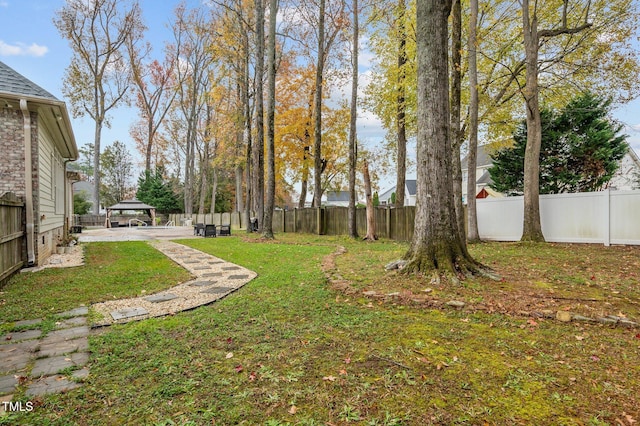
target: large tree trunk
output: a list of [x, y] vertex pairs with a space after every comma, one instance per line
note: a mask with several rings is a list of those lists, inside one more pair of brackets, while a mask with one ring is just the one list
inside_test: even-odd
[[94, 215], [100, 215], [100, 149], [101, 139], [102, 121], [96, 118], [95, 122], [93, 164], [93, 177], [94, 187], [92, 211]]
[[262, 230], [264, 218], [264, 100], [263, 91], [264, 69], [264, 9], [262, 0], [255, 0], [256, 20], [256, 74], [255, 78], [256, 84], [255, 102], [256, 112], [256, 139], [253, 145], [253, 188], [254, 208], [256, 216], [258, 220], [258, 230]]
[[452, 160], [452, 172], [454, 204], [457, 226], [462, 241], [466, 241], [466, 236], [464, 230], [464, 213], [462, 197], [461, 147], [463, 140], [463, 133], [461, 129], [461, 79], [462, 73], [461, 69], [462, 47], [461, 37], [462, 29], [462, 17], [460, 0], [453, 0], [452, 11], [452, 27], [451, 46], [452, 58], [451, 81], [451, 128]]
[[217, 195], [218, 179], [217, 169], [215, 168], [216, 167], [212, 168], [212, 180], [211, 201], [211, 205], [210, 212], [211, 214], [215, 213], [215, 208]]
[[364, 160], [363, 165], [363, 177], [365, 190], [366, 206], [367, 232], [364, 240], [372, 241], [377, 240], [376, 230], [375, 215], [372, 193], [370, 176], [368, 164], [368, 160]]
[[456, 220], [452, 194], [453, 186], [451, 171], [451, 155], [448, 74], [448, 16], [451, 9], [451, 1], [425, 0], [417, 0], [417, 16], [418, 104], [417, 117], [418, 123], [417, 146], [417, 198], [414, 236], [409, 249], [405, 256], [407, 263], [404, 270], [408, 272], [432, 273], [434, 279], [439, 281], [441, 275], [454, 282], [458, 282], [458, 277], [464, 277], [479, 271], [481, 266], [469, 256], [465, 242], [461, 239]]
[[405, 97], [406, 77], [405, 65], [407, 61], [405, 20], [406, 14], [406, 7], [405, 0], [399, 0], [397, 13], [398, 33], [399, 46], [398, 47], [398, 81], [396, 103], [397, 101], [396, 122], [397, 146], [396, 183], [396, 189], [395, 206], [400, 207], [405, 205], [406, 160], [407, 150], [406, 125], [406, 101]]
[[301, 187], [300, 196], [298, 204], [298, 208], [303, 209], [305, 206], [308, 189], [309, 168], [305, 164], [303, 169], [301, 183]]
[[268, 45], [267, 58], [267, 73], [268, 75], [267, 100], [267, 166], [268, 170], [264, 218], [262, 234], [263, 238], [273, 239], [273, 214], [275, 205], [275, 99], [276, 55], [275, 48], [277, 5], [277, 0], [270, 0]]
[[529, 18], [529, 0], [522, 0], [524, 40], [526, 61], [526, 84], [524, 96], [526, 103], [527, 142], [525, 149], [524, 170], [524, 217], [522, 241], [544, 241], [540, 218], [539, 195], [539, 159], [541, 147], [542, 134], [538, 90], [538, 54], [539, 42], [537, 17], [534, 12], [533, 20]]
[[243, 212], [244, 210], [243, 200], [242, 196], [243, 192], [243, 188], [242, 184], [243, 180], [243, 171], [242, 167], [238, 165], [235, 169], [235, 202], [235, 212]]
[[318, 44], [316, 76], [315, 81], [314, 114], [314, 194], [313, 203], [314, 207], [321, 207], [321, 202], [322, 190], [321, 186], [322, 182], [321, 178], [322, 168], [322, 110], [323, 78], [325, 54], [324, 50], [325, 46], [324, 38], [325, 32], [325, 0], [320, 0], [319, 5], [318, 34]]
[[356, 215], [356, 187], [357, 143], [357, 109], [358, 87], [358, 45], [359, 39], [358, 4], [358, 0], [352, 0], [353, 12], [352, 71], [352, 80], [350, 114], [349, 149], [349, 194], [348, 217], [348, 235], [353, 238], [358, 238]]
[[469, 146], [467, 160], [468, 178], [466, 191], [467, 197], [467, 210], [468, 242], [477, 242], [480, 240], [479, 236], [477, 219], [476, 198], [476, 176], [478, 133], [478, 114], [479, 102], [478, 97], [476, 36], [478, 11], [478, 0], [471, 0], [470, 9], [468, 53], [469, 71], [470, 102], [469, 109], [469, 121], [470, 125], [469, 136]]

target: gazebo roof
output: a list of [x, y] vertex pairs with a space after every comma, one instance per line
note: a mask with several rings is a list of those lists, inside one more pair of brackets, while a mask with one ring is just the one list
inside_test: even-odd
[[116, 204], [107, 208], [107, 210], [148, 210], [155, 209], [155, 207], [146, 204], [136, 199], [129, 200], [123, 200]]

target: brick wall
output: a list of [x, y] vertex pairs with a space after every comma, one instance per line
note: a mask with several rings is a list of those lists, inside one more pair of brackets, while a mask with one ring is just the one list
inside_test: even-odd
[[24, 166], [24, 153], [23, 140], [24, 136], [23, 127], [23, 117], [22, 113], [19, 109], [11, 108], [2, 108], [0, 111], [0, 153], [3, 153], [0, 157], [0, 195], [7, 192], [12, 192], [21, 197], [25, 197]]

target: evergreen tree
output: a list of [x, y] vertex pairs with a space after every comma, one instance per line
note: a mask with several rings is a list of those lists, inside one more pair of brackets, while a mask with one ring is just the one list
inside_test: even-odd
[[[587, 92], [572, 100], [562, 111], [558, 112], [546, 109], [541, 111], [542, 133], [542, 143], [540, 157], [540, 194], [549, 194], [596, 191], [602, 189], [612, 178], [627, 150], [626, 135], [617, 135], [622, 126], [608, 118], [611, 101]], [[524, 157], [527, 135], [526, 121], [522, 121], [514, 133], [514, 146], [497, 150], [492, 156], [493, 165], [489, 170], [493, 182], [490, 188], [508, 195], [522, 195], [524, 186]]]
[[91, 209], [91, 202], [87, 200], [87, 196], [86, 192], [82, 191], [73, 195], [73, 209], [75, 215], [83, 215], [88, 214]]
[[138, 189], [136, 195], [137, 199], [156, 208], [158, 212], [167, 213], [173, 213], [182, 211], [178, 198], [171, 188], [170, 184], [164, 178], [164, 169], [161, 167], [157, 167], [154, 173], [147, 171], [143, 172], [139, 178], [138, 183]]

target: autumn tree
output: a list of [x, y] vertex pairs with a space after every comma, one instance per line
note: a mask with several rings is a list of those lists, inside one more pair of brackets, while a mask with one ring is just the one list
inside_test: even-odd
[[[252, 53], [254, 49], [252, 42], [252, 36], [255, 32], [255, 2], [246, 0], [223, 0], [215, 2], [222, 8], [219, 15], [222, 38], [214, 45], [218, 56], [225, 59], [221, 65], [229, 77], [229, 93], [236, 93], [233, 97], [235, 105], [233, 115], [236, 124], [234, 133], [235, 145], [228, 158], [235, 168], [235, 210], [244, 211], [245, 222], [249, 223], [252, 207], [252, 162], [253, 140], [254, 82], [255, 78], [252, 74], [255, 70], [252, 60]], [[243, 177], [245, 185], [245, 196], [243, 199]], [[249, 226], [246, 232], [250, 232]]]
[[194, 205], [196, 182], [196, 161], [197, 147], [200, 126], [206, 125], [206, 114], [207, 96], [210, 89], [210, 73], [213, 62], [210, 48], [214, 32], [210, 21], [202, 9], [187, 10], [183, 4], [176, 8], [175, 21], [172, 26], [174, 37], [173, 53], [179, 64], [176, 68], [178, 108], [183, 118], [185, 127], [184, 142], [182, 147], [184, 154], [184, 208], [186, 214], [192, 214]]
[[102, 199], [106, 205], [110, 205], [115, 204], [131, 196], [133, 191], [131, 180], [133, 176], [132, 163], [131, 155], [124, 144], [116, 140], [112, 145], [108, 146], [101, 155], [101, 162], [102, 166], [101, 171], [101, 185], [100, 190]]
[[119, 105], [125, 98], [130, 80], [130, 70], [127, 65], [125, 47], [126, 43], [132, 43], [141, 37], [143, 28], [138, 2], [125, 0], [97, 0], [90, 2], [79, 0], [70, 0], [56, 13], [54, 24], [62, 37], [69, 41], [72, 51], [71, 62], [65, 73], [63, 92], [70, 101], [72, 114], [76, 117], [89, 116], [95, 123], [93, 147], [93, 180], [96, 190], [93, 197], [93, 213], [98, 215], [100, 206], [100, 164], [101, 138], [103, 126], [109, 126], [108, 113]]
[[442, 274], [455, 283], [459, 278], [481, 272], [481, 265], [471, 258], [457, 228], [452, 192], [453, 191], [450, 131], [448, 68], [448, 20], [452, 1], [418, 0], [416, 36], [417, 45], [418, 85], [417, 119], [418, 123], [417, 148], [417, 184], [415, 230], [409, 250], [404, 256], [407, 261], [404, 271], [410, 272], [431, 273], [437, 282]]
[[[403, 206], [405, 202], [405, 187], [407, 163], [407, 145], [409, 139], [415, 137], [415, 97], [416, 77], [414, 19], [414, 3], [407, 4], [406, 0], [390, 0], [385, 2], [376, 2], [373, 7], [370, 31], [369, 47], [374, 51], [378, 60], [373, 66], [373, 77], [370, 83], [365, 89], [365, 106], [380, 118], [387, 133], [388, 150], [394, 154], [396, 166], [396, 206]], [[390, 9], [394, 13], [387, 13]]]
[[323, 102], [331, 82], [327, 77], [330, 71], [337, 63], [341, 63], [343, 58], [340, 49], [344, 44], [344, 31], [349, 21], [346, 15], [345, 0], [317, 0], [297, 3], [285, 14], [285, 19], [289, 18], [290, 33], [292, 38], [298, 40], [299, 61], [309, 65], [313, 64], [313, 78], [314, 84], [312, 102], [313, 113], [312, 120], [313, 125], [310, 137], [313, 142], [308, 150], [308, 159], [313, 162], [314, 178], [314, 191], [313, 204], [318, 207], [321, 201], [322, 193], [317, 190], [322, 188], [322, 176], [327, 166], [326, 159], [322, 158], [323, 143]]
[[177, 58], [172, 55], [167, 55], [162, 63], [157, 60], [150, 60], [151, 48], [150, 43], [138, 44], [133, 40], [128, 40], [126, 43], [133, 84], [135, 88], [135, 104], [139, 110], [140, 122], [133, 125], [130, 132], [137, 144], [139, 149], [144, 156], [146, 171], [151, 171], [153, 152], [159, 153], [157, 145], [159, 141], [156, 136], [177, 94], [175, 87], [175, 65]]

